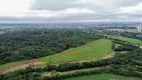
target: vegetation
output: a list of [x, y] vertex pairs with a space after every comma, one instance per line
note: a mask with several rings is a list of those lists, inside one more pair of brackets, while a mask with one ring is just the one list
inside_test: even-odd
[[[83, 46], [75, 48], [72, 48], [68, 50], [66, 50], [58, 54], [52, 55], [49, 56], [36, 59], [37, 60], [43, 61], [46, 64], [58, 63], [72, 61], [72, 62], [77, 61], [83, 61], [90, 60], [88, 61], [93, 60], [97, 60], [107, 57], [105, 58], [109, 58], [113, 56], [113, 52], [111, 48], [112, 42], [110, 40], [104, 39], [99, 39], [101, 40], [97, 40]], [[1, 65], [0, 66], [0, 70], [2, 70], [10, 66], [15, 65], [21, 63], [21, 61], [16, 62], [10, 63], [9, 63]], [[102, 50], [99, 49], [102, 48]], [[24, 62], [23, 60], [22, 62]], [[87, 54], [88, 53], [90, 54]]]
[[54, 62], [52, 63], [57, 62], [65, 62], [75, 60], [81, 60], [85, 59], [83, 60], [87, 59], [91, 60], [92, 57], [92, 60], [98, 59], [102, 57], [107, 55], [108, 54], [112, 54], [112, 50], [111, 48], [112, 42], [110, 40], [104, 39], [100, 39], [102, 40], [97, 40], [86, 45], [80, 47], [67, 50], [62, 52], [62, 53], [51, 56], [47, 56], [47, 57], [40, 58], [40, 60], [44, 61], [45, 63], [49, 63], [50, 60], [51, 63]]
[[[141, 55], [142, 50], [138, 48], [135, 50], [130, 52], [124, 53], [119, 53], [115, 54], [114, 58], [107, 59], [103, 60], [87, 62], [77, 63], [67, 63], [56, 65], [47, 65], [47, 67], [41, 68], [33, 68], [29, 67], [25, 69], [19, 70], [14, 72], [10, 72], [3, 75], [1, 75], [1, 80], [5, 80], [6, 79], [10, 80], [19, 79], [27, 80], [31, 79], [40, 80], [61, 80], [65, 78], [78, 76], [95, 74], [106, 73], [113, 74], [117, 74], [125, 76], [129, 76], [142, 77], [142, 66], [141, 68], [142, 62], [141, 64], [142, 58], [141, 60], [142, 54]], [[50, 72], [55, 71], [55, 73], [58, 72], [63, 72], [68, 71], [81, 69], [85, 69], [86, 68], [96, 68], [94, 69], [82, 71], [76, 71], [71, 73], [61, 74], [57, 74], [59, 73], [49, 76], [42, 76], [41, 73], [46, 72]]]
[[[141, 45], [141, 38], [133, 35], [136, 35], [137, 33], [126, 32], [120, 33], [122, 32], [104, 31], [100, 33], [104, 33], [109, 34], [109, 38], [107, 34], [107, 37], [106, 37], [97, 33], [92, 30], [88, 30], [72, 29], [71, 30], [67, 29], [31, 29], [27, 30], [23, 29], [22, 30], [13, 32], [5, 33], [3, 33], [7, 36], [1, 39], [1, 40], [0, 57], [1, 64], [5, 62], [10, 62], [10, 58], [13, 61], [19, 60], [28, 59], [38, 58], [38, 60], [41, 60], [48, 64], [44, 67], [42, 67], [30, 66], [24, 69], [17, 70], [12, 72], [8, 72], [4, 74], [0, 75], [0, 80], [61, 80], [76, 79], [72, 77], [78, 77], [78, 79], [82, 77], [83, 75], [85, 80], [85, 76], [88, 80], [89, 79], [87, 75], [89, 75], [93, 77], [95, 74], [99, 74], [106, 75], [110, 74], [110, 78], [113, 74], [120, 75], [122, 76], [115, 76], [118, 77], [127, 76], [132, 77], [139, 77], [137, 78], [130, 78], [132, 79], [136, 79], [140, 80], [141, 77], [142, 79], [142, 53], [142, 49], [138, 46], [135, 45]], [[113, 57], [112, 57], [105, 59], [101, 59], [102, 57], [110, 52], [112, 52], [112, 50], [116, 51], [116, 52]], [[71, 49], [67, 50], [66, 51], [65, 44], [65, 40], [67, 39], [71, 40], [71, 46], [70, 44]], [[88, 58], [92, 60], [93, 61], [89, 61], [77, 62], [77, 61]], [[75, 60], [76, 62], [69, 63], [67, 62], [71, 60]], [[125, 36], [123, 37], [114, 37], [114, 35]], [[96, 56], [101, 58], [96, 60]], [[56, 66], [54, 62], [59, 62]], [[41, 56], [48, 56], [46, 57], [40, 58], [38, 57], [43, 57]], [[2, 33], [0, 36], [4, 36]], [[22, 34], [25, 37], [21, 37]], [[90, 43], [86, 45], [83, 45], [87, 43]], [[93, 40], [97, 40], [95, 41], [93, 43]], [[120, 51], [124, 51], [123, 53]], [[107, 77], [104, 78], [108, 79]], [[25, 34], [22, 33], [25, 32]], [[18, 33], [20, 34], [15, 34]], [[106, 38], [108, 39], [103, 39]], [[60, 54], [55, 54], [58, 53]], [[13, 64], [8, 64], [11, 65]]]
[[122, 40], [127, 41], [130, 43], [138, 45], [142, 45], [142, 37], [137, 35], [142, 35], [140, 33], [126, 32], [113, 31], [110, 31], [104, 30], [106, 31], [100, 32], [107, 35], [108, 36], [109, 34], [109, 37]]
[[[111, 48], [112, 42], [110, 40], [104, 39], [99, 39], [101, 40], [97, 40], [83, 46], [75, 48], [72, 48], [68, 50], [62, 52], [58, 54], [52, 55], [45, 57], [43, 57], [35, 60], [39, 60], [44, 62], [44, 64], [47, 64], [58, 63], [72, 61], [72, 62], [79, 61], [84, 61], [89, 60], [87, 61], [93, 60], [97, 60], [101, 59], [110, 58], [114, 55]], [[22, 63], [21, 62], [21, 61], [17, 61], [19, 62], [14, 62], [1, 65], [0, 66], [0, 70], [2, 70], [8, 67]], [[85, 54], [87, 53], [89, 52], [89, 54]], [[23, 61], [22, 62], [26, 62], [27, 61]], [[102, 48], [102, 50], [99, 49]]]
[[21, 62], [23, 61], [18, 61], [20, 62], [13, 62], [1, 65], [0, 66], [0, 70], [2, 70], [8, 67], [16, 64]]
[[63, 80], [140, 80], [142, 79], [132, 77], [128, 77], [122, 76], [111, 74], [94, 74], [96, 75], [91, 75], [78, 77], [73, 78], [75, 77], [71, 78], [65, 79]]
[[36, 58], [42, 57], [55, 54], [63, 51], [66, 49], [65, 45], [65, 41], [66, 39], [70, 39], [71, 41], [71, 46], [69, 47], [78, 47], [85, 44], [98, 39], [103, 38], [103, 36], [99, 35], [98, 35], [94, 32], [86, 32], [79, 29], [40, 29], [32, 28], [30, 29], [22, 29], [8, 32], [0, 35], [1, 39], [0, 40], [0, 64], [4, 64], [4, 63], [16, 61], [21, 60], [31, 59]]
[[129, 41], [127, 42], [138, 45], [142, 45], [142, 43], [139, 39], [131, 38], [124, 37], [120, 36], [112, 36], [112, 38], [121, 40], [125, 41]]

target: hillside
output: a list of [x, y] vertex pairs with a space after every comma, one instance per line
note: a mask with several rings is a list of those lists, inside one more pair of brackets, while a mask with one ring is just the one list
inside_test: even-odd
[[62, 52], [62, 53], [51, 56], [44, 57], [39, 59], [40, 60], [44, 61], [45, 63], [49, 63], [49, 60], [51, 63], [60, 62], [58, 63], [63, 62], [75, 61], [79, 61], [82, 60], [80, 61], [87, 60], [95, 60], [100, 59], [104, 57], [109, 54], [111, 58], [112, 52], [113, 52], [111, 48], [112, 44], [113, 43], [109, 40], [105, 39], [99, 39], [101, 40], [97, 40], [86, 45], [80, 47], [74, 48], [72, 48], [68, 50]]
[[36, 59], [33, 59], [36, 61], [31, 60], [27, 61], [26, 59], [26, 61], [14, 62], [2, 65], [0, 65], [0, 70], [10, 71], [13, 70], [11, 71], [16, 70], [22, 68], [28, 67], [31, 64], [39, 65], [50, 64], [48, 63], [53, 64], [58, 64], [64, 62], [73, 62], [80, 61], [97, 60], [107, 58], [109, 58], [113, 56], [113, 52], [111, 48], [112, 44], [113, 43], [109, 40], [105, 39], [99, 39], [101, 40], [97, 40], [83, 46], [75, 48], [71, 48], [68, 50], [66, 50], [58, 54], [53, 55], [49, 56]]
[[[141, 64], [141, 50], [137, 45], [141, 44], [141, 41], [138, 39], [130, 38], [119, 36], [113, 36], [109, 35], [106, 37], [103, 35], [88, 33], [89, 32], [85, 33], [81, 39], [79, 38], [78, 37], [76, 42], [73, 38], [75, 38], [74, 34], [71, 39], [73, 39], [72, 41], [69, 49], [63, 48], [64, 50], [60, 52], [61, 51], [57, 51], [57, 53], [55, 53], [42, 57], [38, 56], [45, 53], [44, 52], [40, 52], [41, 54], [37, 53], [36, 51], [42, 50], [42, 49], [50, 51], [51, 49], [48, 44], [48, 48], [46, 45], [26, 46], [13, 51], [17, 53], [21, 52], [25, 52], [27, 56], [33, 56], [32, 55], [33, 54], [37, 56], [37, 58], [28, 60], [21, 60], [13, 62], [10, 62], [6, 64], [0, 65], [0, 79], [10, 79], [8, 80], [16, 79], [20, 79], [24, 78], [26, 80], [32, 79], [43, 80], [60, 80], [64, 79], [69, 80], [67, 79], [72, 80], [71, 76], [72, 77], [80, 76], [81, 77], [73, 78], [73, 80], [78, 79], [89, 79], [91, 80], [95, 77], [99, 79], [121, 79], [123, 80], [128, 79], [141, 80], [138, 78], [134, 78], [137, 77], [141, 77], [141, 73], [142, 67], [140, 66]], [[60, 46], [52, 45], [54, 49], [52, 51], [54, 52], [55, 49], [58, 49], [62, 47]], [[63, 46], [65, 47], [65, 43], [62, 41]], [[93, 34], [90, 36], [84, 36], [89, 34]], [[79, 42], [76, 47], [75, 45], [78, 41]], [[54, 40], [49, 40], [54, 43]], [[27, 55], [28, 53], [30, 51], [30, 55]], [[44, 33], [44, 36], [48, 35]], [[41, 46], [38, 49], [37, 46]], [[130, 76], [128, 77], [122, 77], [124, 76]], [[84, 37], [88, 39], [86, 39], [82, 38]], [[85, 75], [90, 75], [88, 76], [83, 76]], [[58, 43], [58, 40], [55, 42]], [[99, 75], [94, 75], [94, 74], [98, 74]], [[100, 76], [104, 76], [103, 78]], [[75, 34], [78, 35], [79, 37], [79, 34]], [[130, 72], [133, 71], [133, 73]]]

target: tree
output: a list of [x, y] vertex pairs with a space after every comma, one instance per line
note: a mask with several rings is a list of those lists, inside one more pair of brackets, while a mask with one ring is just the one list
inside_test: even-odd
[[112, 46], [112, 50], [115, 50], [115, 44], [113, 42]]

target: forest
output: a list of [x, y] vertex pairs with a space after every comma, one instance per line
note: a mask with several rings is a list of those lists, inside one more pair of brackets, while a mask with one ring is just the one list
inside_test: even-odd
[[[112, 36], [114, 32], [107, 32], [103, 35], [93, 30], [85, 29], [84, 30], [80, 29], [40, 29], [36, 28], [28, 29], [24, 28], [26, 29], [21, 29], [13, 31], [8, 32], [0, 35], [1, 39], [0, 40], [1, 47], [0, 45], [0, 64], [4, 64], [4, 63], [16, 61], [21, 60], [33, 59], [45, 56], [53, 55], [61, 52], [65, 50], [66, 50], [66, 46], [65, 41], [70, 39], [71, 43], [70, 48], [75, 48], [91, 42], [92, 41], [105, 38], [112, 41], [112, 50], [116, 52], [115, 53], [111, 58], [102, 59], [98, 60], [90, 61], [77, 62], [69, 63], [68, 62], [56, 64], [48, 64], [47, 63], [45, 67], [38, 67], [30, 66], [26, 68], [17, 70], [0, 75], [0, 80], [62, 80], [67, 78], [80, 76], [96, 74], [104, 74], [102, 73], [115, 74], [125, 76], [142, 78], [142, 50], [140, 47], [130, 43], [130, 42], [118, 39], [112, 38], [108, 36], [105, 35], [107, 34]], [[131, 34], [126, 33], [128, 32], [121, 33], [120, 31], [119, 35], [127, 37], [134, 38], [134, 37], [133, 33]], [[136, 37], [135, 38], [139, 39], [141, 38]], [[119, 46], [115, 46], [119, 44]]]
[[63, 51], [66, 49], [65, 42], [68, 38], [71, 42], [70, 48], [71, 47], [77, 47], [85, 44], [98, 39], [104, 38], [104, 36], [96, 34], [96, 32], [94, 32], [87, 30], [84, 31], [79, 29], [48, 29], [30, 28], [25, 28], [23, 29], [22, 29], [11, 31], [5, 33], [0, 35], [0, 64], [4, 64], [4, 63], [16, 61], [20, 60], [24, 60], [37, 58], [46, 56], [51, 55], [62, 52]]

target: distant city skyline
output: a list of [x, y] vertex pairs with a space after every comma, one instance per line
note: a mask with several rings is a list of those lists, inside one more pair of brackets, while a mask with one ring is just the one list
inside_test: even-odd
[[138, 32], [141, 33], [142, 33], [142, 24], [136, 26]]
[[142, 22], [142, 0], [0, 0], [0, 23], [17, 22], [84, 22], [102, 22], [118, 22], [116, 21], [125, 22]]

